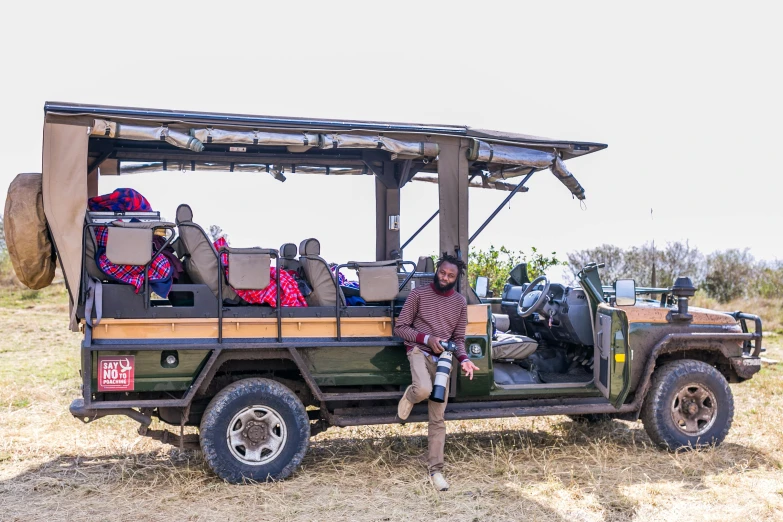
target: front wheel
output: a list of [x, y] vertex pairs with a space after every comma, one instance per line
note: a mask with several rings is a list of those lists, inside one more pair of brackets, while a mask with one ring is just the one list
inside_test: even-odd
[[656, 369], [652, 377], [651, 388], [642, 407], [641, 417], [646, 431], [652, 440], [661, 447], [673, 451], [683, 448], [695, 448], [721, 444], [726, 436], [732, 423], [734, 410], [732, 393], [725, 378], [712, 366], [698, 360], [681, 360], [667, 363]]
[[203, 454], [208, 465], [218, 476], [230, 483], [241, 483], [246, 480], [259, 481], [279, 480], [288, 477], [300, 464], [307, 450], [310, 434], [310, 423], [304, 406], [292, 391], [278, 382], [260, 378], [252, 378], [235, 382], [220, 391], [208, 405], [200, 424], [200, 441]]

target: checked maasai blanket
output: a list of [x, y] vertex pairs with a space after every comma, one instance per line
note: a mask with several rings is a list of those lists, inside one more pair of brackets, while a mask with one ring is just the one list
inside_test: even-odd
[[[133, 285], [136, 294], [142, 289], [144, 280], [143, 273], [144, 266], [124, 265], [117, 265], [110, 262], [105, 254], [108, 235], [107, 227], [95, 227], [96, 243], [96, 263], [102, 272], [111, 279]], [[109, 194], [94, 197], [88, 200], [88, 208], [92, 211], [152, 211], [152, 207], [144, 196], [132, 189], [126, 188], [120, 188]], [[164, 298], [168, 296], [172, 281], [172, 268], [168, 259], [162, 254], [156, 257], [151, 263], [147, 274], [152, 291]], [[150, 248], [154, 248], [151, 243]]]
[[[282, 269], [280, 272], [280, 290], [281, 306], [286, 307], [306, 307], [307, 303], [300, 291], [297, 283], [292, 275], [293, 272]], [[263, 289], [243, 290], [233, 289], [242, 299], [251, 304], [268, 304], [273, 307], [277, 307], [275, 282], [276, 280], [276, 267], [270, 267], [270, 284]], [[228, 277], [229, 271], [229, 258], [228, 253], [224, 252], [220, 255], [222, 264], [225, 268], [226, 277]], [[222, 248], [228, 246], [226, 241], [223, 237], [219, 237], [213, 244], [218, 251]]]

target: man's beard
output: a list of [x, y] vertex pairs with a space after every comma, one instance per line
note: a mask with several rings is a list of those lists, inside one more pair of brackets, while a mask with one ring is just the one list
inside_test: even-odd
[[449, 291], [455, 288], [457, 280], [444, 286], [442, 286], [438, 277], [436, 273], [433, 279], [434, 285], [436, 290], [444, 293]]

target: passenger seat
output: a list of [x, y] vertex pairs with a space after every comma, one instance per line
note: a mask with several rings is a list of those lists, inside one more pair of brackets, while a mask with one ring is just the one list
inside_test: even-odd
[[312, 291], [306, 298], [308, 306], [336, 306], [338, 293], [341, 307], [345, 305], [345, 298], [341, 289], [335, 283], [335, 278], [324, 259], [320, 257], [320, 242], [314, 238], [308, 238], [301, 242], [299, 248], [299, 261]]
[[219, 265], [219, 258], [217, 252], [205, 231], [198, 225], [193, 222], [193, 215], [191, 207], [184, 203], [176, 209], [176, 223], [178, 227], [179, 238], [178, 253], [181, 248], [185, 256], [183, 264], [188, 275], [194, 283], [207, 285], [217, 299], [219, 295], [219, 278], [222, 278], [222, 296], [224, 301], [235, 302], [241, 302], [241, 298], [236, 293], [228, 284], [225, 278], [225, 273]]
[[280, 256], [279, 265], [281, 269], [293, 271], [298, 271], [301, 266], [300, 262], [296, 258], [298, 251], [297, 246], [292, 243], [285, 243], [280, 248]]
[[434, 262], [431, 256], [420, 256], [418, 259], [415, 272], [434, 273], [435, 271]]
[[492, 361], [498, 361], [505, 360], [520, 361], [530, 356], [538, 347], [538, 342], [535, 340], [526, 336], [515, 334], [499, 333], [496, 340], [492, 341]]

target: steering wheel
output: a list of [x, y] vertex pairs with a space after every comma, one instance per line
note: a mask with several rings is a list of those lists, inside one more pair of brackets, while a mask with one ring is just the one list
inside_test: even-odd
[[[541, 275], [529, 284], [520, 297], [517, 307], [518, 316], [523, 318], [531, 315], [535, 312], [539, 310], [548, 299], [550, 283], [546, 275]], [[544, 286], [543, 290], [533, 290], [540, 282], [544, 282]], [[528, 304], [524, 305], [527, 297]], [[532, 304], [529, 301], [536, 299]], [[535, 295], [537, 291], [540, 295]]]

